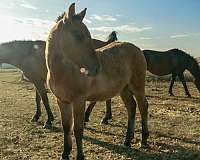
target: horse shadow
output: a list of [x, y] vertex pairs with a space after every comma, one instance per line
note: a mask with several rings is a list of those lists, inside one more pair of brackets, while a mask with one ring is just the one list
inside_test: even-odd
[[157, 137], [164, 138], [162, 137], [166, 138], [170, 138], [170, 139], [182, 141], [182, 142], [192, 144], [199, 146], [200, 146], [200, 141], [195, 141], [189, 138], [183, 137], [185, 138], [182, 138], [171, 135], [166, 134], [159, 132], [155, 131], [157, 132], [151, 132], [151, 134], [155, 134]]
[[[161, 160], [181, 159], [200, 159], [200, 151], [198, 150], [189, 149], [180, 145], [176, 144], [168, 144], [161, 142], [149, 142], [149, 147], [147, 148], [141, 148], [137, 149], [126, 147], [122, 145], [118, 145], [103, 141], [101, 141], [95, 138], [87, 136], [84, 136], [84, 140], [96, 145], [100, 147], [106, 148], [106, 149], [111, 151], [114, 154], [118, 154], [126, 158], [126, 159], [147, 160], [158, 160], [163, 159]], [[171, 138], [171, 139], [183, 141], [183, 142], [198, 145], [200, 145], [200, 142], [197, 142], [190, 139], [185, 138], [183, 139], [176, 137], [170, 136], [157, 132], [153, 133], [156, 134], [158, 138], [159, 137]], [[158, 147], [160, 149], [156, 149], [155, 144]]]
[[155, 99], [164, 101], [167, 100], [177, 100], [181, 101], [190, 102], [192, 101], [194, 103], [200, 103], [200, 98], [196, 97], [190, 97], [176, 96], [166, 96], [162, 97], [157, 95], [147, 95], [148, 98], [155, 98]]

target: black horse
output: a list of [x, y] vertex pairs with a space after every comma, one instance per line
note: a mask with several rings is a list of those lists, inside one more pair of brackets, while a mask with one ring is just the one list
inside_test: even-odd
[[[194, 82], [195, 85], [199, 91], [200, 93], [200, 68], [195, 58], [183, 51], [178, 49], [171, 49], [171, 50], [160, 52], [162, 51], [147, 50], [143, 50], [143, 52], [147, 62], [147, 70], [153, 74], [160, 76], [171, 74], [172, 74], [171, 85], [170, 83], [169, 91], [168, 91], [171, 96], [174, 96], [172, 90], [176, 77], [178, 77], [182, 83], [185, 90], [185, 94], [189, 97], [191, 97], [191, 94], [190, 94], [186, 84], [185, 78], [183, 73], [186, 69], [187, 70], [192, 74], [195, 79]], [[106, 103], [106, 113], [104, 118], [103, 119], [102, 123], [107, 124], [108, 120], [112, 118], [111, 105], [111, 100], [107, 100]], [[94, 102], [89, 105], [85, 113], [85, 122], [89, 121], [89, 118], [90, 114], [96, 103], [97, 102]]]

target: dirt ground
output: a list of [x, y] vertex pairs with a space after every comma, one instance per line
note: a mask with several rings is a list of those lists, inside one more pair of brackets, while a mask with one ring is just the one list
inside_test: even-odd
[[[175, 83], [174, 91], [175, 97], [169, 97], [168, 90], [169, 82], [153, 82], [149, 81], [146, 85], [146, 91], [149, 104], [149, 128], [150, 132], [149, 145], [147, 149], [140, 148], [141, 136], [141, 131], [140, 116], [137, 111], [135, 134], [135, 138], [132, 144], [131, 148], [127, 148], [122, 145], [125, 137], [127, 122], [127, 115], [124, 105], [118, 96], [112, 100], [113, 118], [108, 125], [104, 125], [100, 124], [105, 108], [105, 103], [101, 102], [97, 104], [87, 125], [84, 132], [84, 151], [87, 160], [130, 160], [134, 159], [143, 160], [169, 160], [173, 159], [184, 160], [200, 160], [200, 96], [197, 90], [191, 82], [187, 84], [193, 97], [189, 98], [185, 97], [182, 85], [178, 82]], [[47, 117], [43, 107], [43, 114], [38, 123], [29, 122], [35, 111], [35, 94], [33, 85], [26, 82], [20, 82], [20, 72], [15, 70], [0, 71], [0, 160], [58, 160], [62, 152], [63, 144], [63, 134], [60, 122], [60, 114], [55, 99], [52, 94], [49, 94], [50, 104], [55, 116], [54, 127], [52, 130], [43, 129], [43, 125]], [[73, 142], [72, 159], [75, 159], [75, 144]]]

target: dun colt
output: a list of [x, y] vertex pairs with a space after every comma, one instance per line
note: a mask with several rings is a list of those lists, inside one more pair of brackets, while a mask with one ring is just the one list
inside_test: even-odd
[[[149, 50], [143, 50], [147, 63], [147, 70], [156, 75], [161, 76], [165, 75], [172, 74], [172, 75], [171, 83], [169, 89], [169, 93], [172, 97], [174, 95], [172, 91], [173, 85], [176, 78], [178, 76], [183, 85], [185, 90], [185, 94], [189, 97], [191, 97], [191, 94], [190, 94], [186, 84], [185, 78], [183, 72], [187, 69], [193, 76], [195, 78], [194, 83], [199, 91], [200, 91], [200, 68], [198, 63], [195, 58], [181, 50], [177, 49], [172, 49], [164, 52]], [[111, 119], [112, 114], [111, 107], [111, 100], [107, 100], [106, 111], [105, 116], [103, 119], [102, 123], [107, 124], [109, 119]], [[85, 122], [89, 121], [89, 117], [95, 105], [95, 102], [89, 105], [86, 111], [85, 118]]]
[[[49, 34], [47, 41], [45, 55], [48, 70], [47, 81], [53, 94], [57, 97], [57, 101], [60, 109], [64, 134], [64, 150], [61, 159], [65, 160], [68, 159], [72, 148], [72, 141], [71, 137], [72, 133], [72, 126], [74, 123], [74, 131], [77, 147], [77, 159], [84, 159], [84, 155], [82, 146], [82, 142], [84, 126], [84, 113], [86, 100], [91, 101], [102, 101], [111, 98], [119, 93], [126, 106], [128, 113], [128, 124], [126, 138], [124, 144], [127, 146], [131, 146], [131, 141], [134, 137], [134, 131], [136, 107], [136, 103], [139, 108], [142, 120], [142, 144], [146, 145], [149, 134], [147, 122], [148, 118], [148, 103], [145, 96], [145, 79], [147, 66], [145, 58], [142, 52], [139, 48], [132, 44], [124, 42], [114, 42], [106, 46], [95, 51], [94, 47], [93, 47], [90, 33], [82, 21], [86, 13], [86, 8], [78, 14], [75, 14], [75, 4], [73, 3], [69, 8], [68, 13], [65, 13], [64, 17], [54, 25]], [[133, 97], [134, 94], [135, 100]]]
[[[15, 66], [20, 69], [23, 73], [34, 85], [36, 89], [36, 112], [32, 119], [32, 122], [37, 122], [39, 119], [41, 115], [41, 107], [40, 103], [42, 98], [42, 100], [44, 105], [47, 112], [48, 118], [44, 126], [44, 128], [51, 128], [52, 126], [52, 122], [54, 118], [51, 110], [49, 104], [46, 88], [45, 88], [47, 72], [46, 64], [44, 55], [46, 42], [44, 41], [12, 41], [6, 43], [0, 44], [0, 63], [6, 63], [11, 64]], [[109, 36], [107, 41], [101, 41], [93, 38], [94, 48], [98, 48], [106, 45], [116, 40], [117, 40], [116, 32], [114, 30]]]

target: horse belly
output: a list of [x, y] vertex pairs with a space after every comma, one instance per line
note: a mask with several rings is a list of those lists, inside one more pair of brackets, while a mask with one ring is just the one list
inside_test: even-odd
[[171, 70], [172, 69], [168, 66], [163, 65], [162, 67], [158, 65], [157, 66], [155, 65], [151, 65], [151, 67], [149, 67], [149, 65], [147, 70], [153, 74], [160, 76], [162, 76], [167, 75], [172, 73]]
[[93, 90], [91, 94], [88, 96], [87, 100], [90, 101], [103, 101], [111, 98], [119, 94], [124, 88], [128, 83], [128, 79], [124, 77], [125, 78], [119, 79], [105, 80], [102, 82], [100, 82], [94, 86], [92, 90]]

